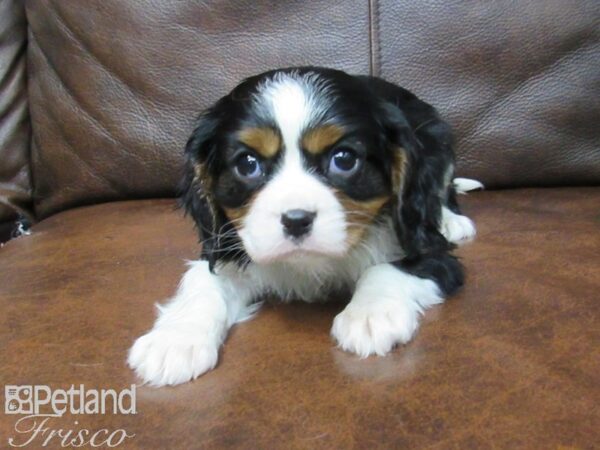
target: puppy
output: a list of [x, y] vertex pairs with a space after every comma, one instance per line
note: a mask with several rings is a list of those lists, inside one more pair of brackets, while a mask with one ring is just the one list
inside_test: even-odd
[[327, 68], [305, 67], [275, 70], [246, 79], [201, 116], [187, 144], [185, 174], [182, 186], [182, 204], [197, 224], [202, 244], [201, 260], [191, 263], [173, 300], [158, 309], [160, 313], [152, 330], [137, 340], [130, 351], [128, 363], [144, 381], [154, 386], [173, 385], [192, 380], [217, 365], [219, 348], [232, 325], [250, 317], [258, 308], [261, 297], [273, 295], [282, 299], [321, 300], [334, 291], [350, 292], [352, 300], [334, 321], [331, 333], [341, 348], [360, 356], [385, 355], [396, 345], [408, 342], [416, 331], [421, 312], [455, 292], [463, 283], [463, 268], [451, 252], [455, 244], [470, 239], [476, 234], [472, 221], [459, 213], [456, 192], [481, 186], [473, 180], [455, 180], [451, 130], [434, 108], [406, 90], [376, 77], [354, 76]]

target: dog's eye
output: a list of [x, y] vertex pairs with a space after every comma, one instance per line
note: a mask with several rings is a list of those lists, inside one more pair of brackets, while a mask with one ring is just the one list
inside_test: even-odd
[[346, 177], [353, 175], [359, 167], [359, 158], [353, 150], [349, 149], [338, 149], [333, 153], [329, 162], [329, 173]]
[[249, 153], [244, 153], [238, 157], [235, 161], [235, 170], [238, 175], [242, 178], [251, 180], [259, 178], [263, 173], [262, 167], [260, 161], [254, 156]]

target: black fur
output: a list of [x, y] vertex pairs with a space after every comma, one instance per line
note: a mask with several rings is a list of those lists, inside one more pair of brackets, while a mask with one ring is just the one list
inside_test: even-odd
[[464, 276], [461, 264], [457, 258], [448, 253], [430, 254], [410, 258], [408, 257], [398, 261], [394, 262], [393, 265], [406, 272], [419, 277], [432, 279], [438, 286], [444, 295], [451, 295], [457, 291], [464, 283]]
[[403, 190], [398, 201], [398, 209], [394, 218], [399, 239], [408, 257], [451, 250], [452, 247], [438, 231], [441, 217], [441, 209], [447, 198], [449, 186], [445, 184], [446, 175], [454, 163], [454, 154], [451, 146], [452, 138], [450, 127], [440, 119], [435, 109], [404, 89], [380, 79], [369, 77], [363, 77], [374, 92], [384, 100], [383, 108], [385, 112], [384, 123], [389, 130], [390, 140], [403, 148], [408, 158], [408, 169]]
[[[222, 120], [219, 102], [216, 106], [207, 111], [199, 118], [197, 126], [186, 144], [184, 174], [180, 187], [180, 203], [185, 210], [195, 221], [202, 245], [201, 258], [207, 260], [212, 272], [218, 260], [227, 261], [237, 258], [236, 252], [226, 250], [239, 244], [239, 238], [232, 225], [225, 216], [222, 209], [217, 203], [213, 192], [215, 187], [211, 182], [218, 174], [220, 170], [218, 154], [217, 138], [220, 131], [219, 126]], [[204, 183], [198, 178], [196, 171], [199, 166], [203, 167], [207, 176]], [[238, 260], [244, 261], [243, 257]]]
[[439, 231], [442, 205], [458, 213], [455, 189], [451, 183], [453, 177], [454, 153], [452, 147], [453, 138], [450, 127], [439, 116], [435, 109], [408, 91], [383, 80], [371, 77], [363, 77], [378, 95], [385, 99], [386, 124], [391, 130], [391, 139], [404, 149], [408, 158], [408, 171], [403, 190], [400, 195], [394, 221], [399, 239], [407, 255], [403, 260], [394, 262], [394, 265], [416, 276], [433, 279], [447, 296], [451, 294], [463, 285], [464, 277], [463, 268], [459, 261], [448, 253], [454, 248]]

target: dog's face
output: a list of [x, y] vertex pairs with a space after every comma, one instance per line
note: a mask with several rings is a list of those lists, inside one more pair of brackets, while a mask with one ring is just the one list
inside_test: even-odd
[[198, 224], [204, 239], [205, 255], [212, 263], [221, 258], [243, 260], [248, 258], [258, 264], [310, 255], [341, 256], [360, 243], [367, 231], [396, 198], [402, 182], [406, 157], [398, 138], [398, 130], [390, 126], [389, 112], [360, 79], [334, 70], [289, 69], [271, 72], [246, 80], [202, 116], [186, 150], [188, 159], [184, 200]]

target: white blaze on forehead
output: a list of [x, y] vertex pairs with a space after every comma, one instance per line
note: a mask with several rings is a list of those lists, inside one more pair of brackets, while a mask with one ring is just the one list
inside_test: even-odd
[[[309, 252], [332, 255], [338, 255], [346, 251], [346, 224], [344, 210], [331, 189], [316, 177], [304, 166], [300, 144], [302, 133], [308, 128], [323, 123], [324, 114], [327, 110], [328, 101], [327, 94], [328, 88], [316, 74], [300, 75], [296, 73], [286, 74], [280, 73], [260, 86], [255, 98], [260, 114], [274, 121], [282, 136], [284, 151], [282, 160], [274, 175], [259, 192], [251, 204], [239, 233], [247, 252], [255, 262], [266, 262], [300, 248]], [[291, 241], [285, 236], [281, 221], [281, 214], [291, 209], [303, 209], [315, 212], [316, 216], [311, 233], [299, 244]]]
[[296, 73], [285, 74], [279, 73], [262, 85], [257, 96], [258, 100], [262, 107], [264, 112], [274, 120], [281, 133], [285, 151], [284, 156], [286, 166], [293, 162], [297, 166], [301, 161], [301, 152], [299, 146], [302, 133], [311, 125], [322, 121], [327, 108], [327, 99], [328, 89], [323, 80], [319, 79], [317, 74], [311, 73], [300, 75]]

